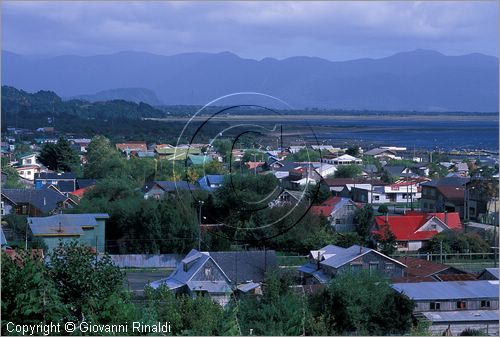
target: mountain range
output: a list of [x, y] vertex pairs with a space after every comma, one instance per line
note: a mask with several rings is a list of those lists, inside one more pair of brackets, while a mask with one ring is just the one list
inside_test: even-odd
[[[376, 110], [497, 112], [499, 95], [498, 58], [477, 53], [459, 56], [448, 56], [431, 50], [415, 50], [377, 59], [361, 59], [346, 61], [334, 61], [313, 57], [292, 57], [281, 60], [266, 58], [261, 60], [245, 59], [229, 52], [215, 53], [187, 53], [170, 56], [157, 55], [143, 52], [121, 52], [107, 55], [83, 56], [28, 57], [2, 50], [2, 84], [16, 87], [31, 92], [39, 90], [51, 90], [66, 98], [77, 98], [95, 101], [114, 99], [122, 99], [154, 105], [203, 105], [218, 97], [236, 92], [260, 92], [280, 98], [295, 108], [307, 108]], [[254, 104], [269, 104], [262, 97], [251, 102]], [[239, 103], [237, 99], [223, 103]]]

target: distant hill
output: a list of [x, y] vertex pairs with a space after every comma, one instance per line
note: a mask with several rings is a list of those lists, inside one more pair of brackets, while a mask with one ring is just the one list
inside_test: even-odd
[[[29, 91], [52, 90], [65, 97], [71, 97], [118, 88], [144, 88], [154, 91], [165, 105], [203, 105], [220, 96], [235, 92], [254, 91], [275, 96], [286, 101], [296, 108], [352, 109], [426, 111], [457, 111], [498, 112], [498, 58], [479, 54], [472, 54], [460, 56], [447, 56], [435, 51], [416, 50], [378, 59], [365, 59], [337, 62], [311, 57], [295, 57], [279, 60], [268, 58], [259, 61], [241, 58], [229, 52], [215, 54], [205, 53], [193, 53], [165, 56], [139, 52], [122, 52], [114, 54], [83, 57], [79, 56], [60, 56], [48, 58], [30, 58], [4, 51], [2, 56], [2, 83]], [[129, 93], [112, 90], [118, 99]], [[251, 103], [267, 103], [257, 101]]]
[[88, 101], [92, 102], [103, 101], [115, 100], [120, 99], [132, 102], [138, 103], [143, 102], [149, 104], [153, 106], [159, 106], [163, 104], [158, 98], [155, 92], [149, 89], [143, 88], [119, 88], [115, 89], [112, 89], [100, 91], [94, 94], [79, 95], [71, 98], [74, 99], [79, 99]]
[[31, 93], [8, 86], [2, 86], [1, 98], [2, 100], [2, 118], [5, 115], [23, 114], [60, 115], [73, 115], [84, 118], [129, 118], [152, 117], [164, 117], [165, 113], [145, 103], [136, 103], [123, 100], [113, 100], [94, 103], [82, 100], [75, 100], [63, 101], [55, 92], [43, 90], [35, 93]]

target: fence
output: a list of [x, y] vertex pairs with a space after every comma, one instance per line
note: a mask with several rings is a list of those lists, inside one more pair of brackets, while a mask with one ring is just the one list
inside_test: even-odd
[[444, 264], [458, 268], [470, 272], [480, 272], [485, 268], [498, 267], [498, 258], [497, 253], [447, 253], [443, 252], [442, 254], [438, 253], [419, 253], [397, 254], [391, 256], [394, 257], [414, 257], [430, 261]]
[[121, 268], [172, 268], [170, 269], [176, 268], [177, 264], [182, 260], [183, 256], [176, 254], [122, 254], [118, 255], [110, 255], [111, 258], [116, 265]]

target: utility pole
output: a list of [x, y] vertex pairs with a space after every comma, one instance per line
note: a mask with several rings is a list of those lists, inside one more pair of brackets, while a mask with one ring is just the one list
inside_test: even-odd
[[199, 227], [198, 244], [198, 251], [201, 251], [201, 233], [202, 227], [201, 229], [202, 223], [202, 206], [204, 203], [204, 201], [200, 200], [199, 201]]

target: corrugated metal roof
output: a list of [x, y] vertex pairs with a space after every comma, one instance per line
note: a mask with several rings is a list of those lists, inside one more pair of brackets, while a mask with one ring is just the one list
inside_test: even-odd
[[498, 279], [499, 279], [499, 268], [486, 268], [485, 270], [487, 271]]
[[498, 298], [498, 294], [499, 290], [498, 281], [451, 281], [449, 282], [430, 282], [408, 283], [397, 283], [392, 285], [393, 289], [406, 295], [410, 298], [418, 301], [421, 300], [444, 300], [467, 299], [492, 298]]
[[59, 214], [47, 217], [28, 217], [27, 220], [31, 230], [34, 235], [79, 235], [83, 234], [82, 227], [87, 227], [85, 226], [93, 227], [97, 226], [96, 218], [109, 218], [109, 214], [102, 213], [96, 214]]
[[496, 321], [498, 325], [499, 315], [499, 310], [463, 310], [459, 311], [452, 311], [430, 312], [422, 312], [421, 314], [425, 316], [429, 320], [432, 322], [471, 322], [492, 321]]

